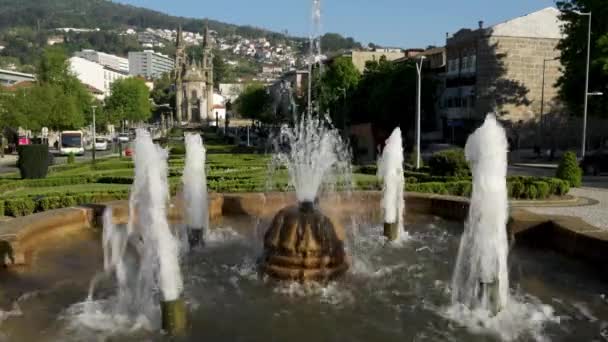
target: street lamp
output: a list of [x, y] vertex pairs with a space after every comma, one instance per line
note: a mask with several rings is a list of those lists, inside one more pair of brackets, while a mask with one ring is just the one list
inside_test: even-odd
[[422, 70], [423, 62], [426, 57], [424, 56], [420, 56], [419, 61], [420, 62], [416, 62], [417, 76], [417, 97], [416, 120], [416, 168], [419, 169], [421, 165], [420, 147], [421, 141], [421, 86]]
[[96, 131], [95, 112], [97, 106], [92, 106], [92, 134], [93, 138], [92, 147], [92, 160], [93, 164], [95, 164], [96, 158]]
[[585, 158], [586, 148], [586, 134], [587, 126], [588, 104], [588, 97], [590, 96], [589, 89], [589, 78], [590, 60], [591, 40], [591, 36], [592, 12], [584, 13], [577, 11], [572, 12], [580, 16], [588, 16], [589, 20], [588, 25], [588, 31], [587, 52], [586, 73], [585, 90], [584, 105], [583, 126], [582, 139], [581, 154], [581, 158]]

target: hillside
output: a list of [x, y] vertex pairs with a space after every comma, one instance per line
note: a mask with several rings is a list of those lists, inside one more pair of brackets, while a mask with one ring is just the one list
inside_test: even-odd
[[[71, 54], [82, 49], [91, 49], [124, 56], [130, 51], [152, 48], [162, 53], [170, 55], [174, 53], [173, 36], [164, 30], [174, 30], [181, 25], [184, 31], [200, 36], [206, 20], [173, 16], [156, 11], [124, 4], [115, 3], [108, 0], [0, 0], [0, 47], [0, 68], [7, 68], [27, 72], [32, 72], [42, 51], [48, 44], [49, 38], [56, 39], [59, 33], [54, 29], [61, 28], [89, 29], [89, 32], [62, 32], [59, 39], [67, 53]], [[263, 78], [268, 76], [259, 75], [264, 64], [277, 65], [283, 67], [302, 64], [302, 56], [308, 52], [308, 40], [301, 37], [291, 37], [284, 34], [250, 26], [230, 24], [208, 19], [210, 30], [215, 31], [215, 37], [218, 47], [224, 47], [215, 53], [231, 65], [226, 70], [226, 80]], [[325, 53], [330, 54], [337, 51], [362, 47], [352, 38], [345, 38], [339, 34], [329, 33], [322, 37], [322, 45]], [[257, 44], [268, 44], [268, 46], [255, 46], [253, 53], [245, 48], [251, 43], [247, 40], [255, 40]], [[194, 46], [201, 42], [195, 40], [190, 42]]]

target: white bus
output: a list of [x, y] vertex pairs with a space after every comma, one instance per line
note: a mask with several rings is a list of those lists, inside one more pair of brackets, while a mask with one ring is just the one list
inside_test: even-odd
[[73, 154], [83, 156], [85, 151], [83, 140], [83, 133], [80, 131], [62, 131], [61, 133], [59, 149], [61, 155], [66, 155]]

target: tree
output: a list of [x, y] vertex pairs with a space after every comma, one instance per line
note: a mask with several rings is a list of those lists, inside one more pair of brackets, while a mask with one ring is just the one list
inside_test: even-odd
[[243, 116], [243, 117], [264, 122], [268, 122], [272, 121], [273, 117], [272, 113], [270, 113], [270, 96], [264, 86], [260, 84], [252, 84], [247, 87], [239, 97], [236, 103], [237, 112]]
[[331, 107], [337, 102], [345, 100], [346, 94], [355, 89], [360, 79], [360, 74], [352, 62], [352, 59], [347, 57], [337, 57], [329, 66], [321, 77], [321, 106], [323, 110]]
[[115, 81], [111, 87], [111, 95], [106, 100], [106, 110], [109, 117], [108, 121], [112, 123], [117, 124], [125, 120], [132, 122], [141, 122], [150, 118], [151, 114], [151, 104], [149, 99], [150, 93], [145, 81], [139, 78], [126, 78]]
[[[557, 84], [560, 88], [560, 98], [566, 103], [572, 114], [579, 116], [583, 113], [584, 90], [587, 52], [588, 28], [588, 16], [577, 15], [574, 11], [587, 12], [592, 12], [592, 21], [591, 54], [589, 91], [599, 91], [608, 92], [608, 7], [605, 1], [599, 0], [559, 0], [556, 5], [562, 11], [561, 18], [566, 23], [563, 28], [565, 34], [558, 46], [561, 52], [560, 58], [564, 71]], [[588, 109], [590, 115], [608, 117], [608, 96], [590, 98]]]

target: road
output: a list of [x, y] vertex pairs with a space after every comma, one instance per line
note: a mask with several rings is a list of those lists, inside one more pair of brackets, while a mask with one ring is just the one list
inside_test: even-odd
[[[0, 158], [0, 174], [4, 173], [8, 173], [17, 172], [18, 170], [16, 166], [17, 154], [12, 154], [10, 155], [5, 155], [4, 158]], [[56, 150], [50, 150], [55, 156], [55, 165], [67, 164], [67, 156], [62, 156], [58, 155]], [[114, 155], [113, 150], [109, 149], [105, 151], [96, 151], [96, 158], [103, 158], [108, 157]], [[92, 160], [91, 151], [86, 151], [84, 156], [75, 156], [77, 162], [81, 161]]]

